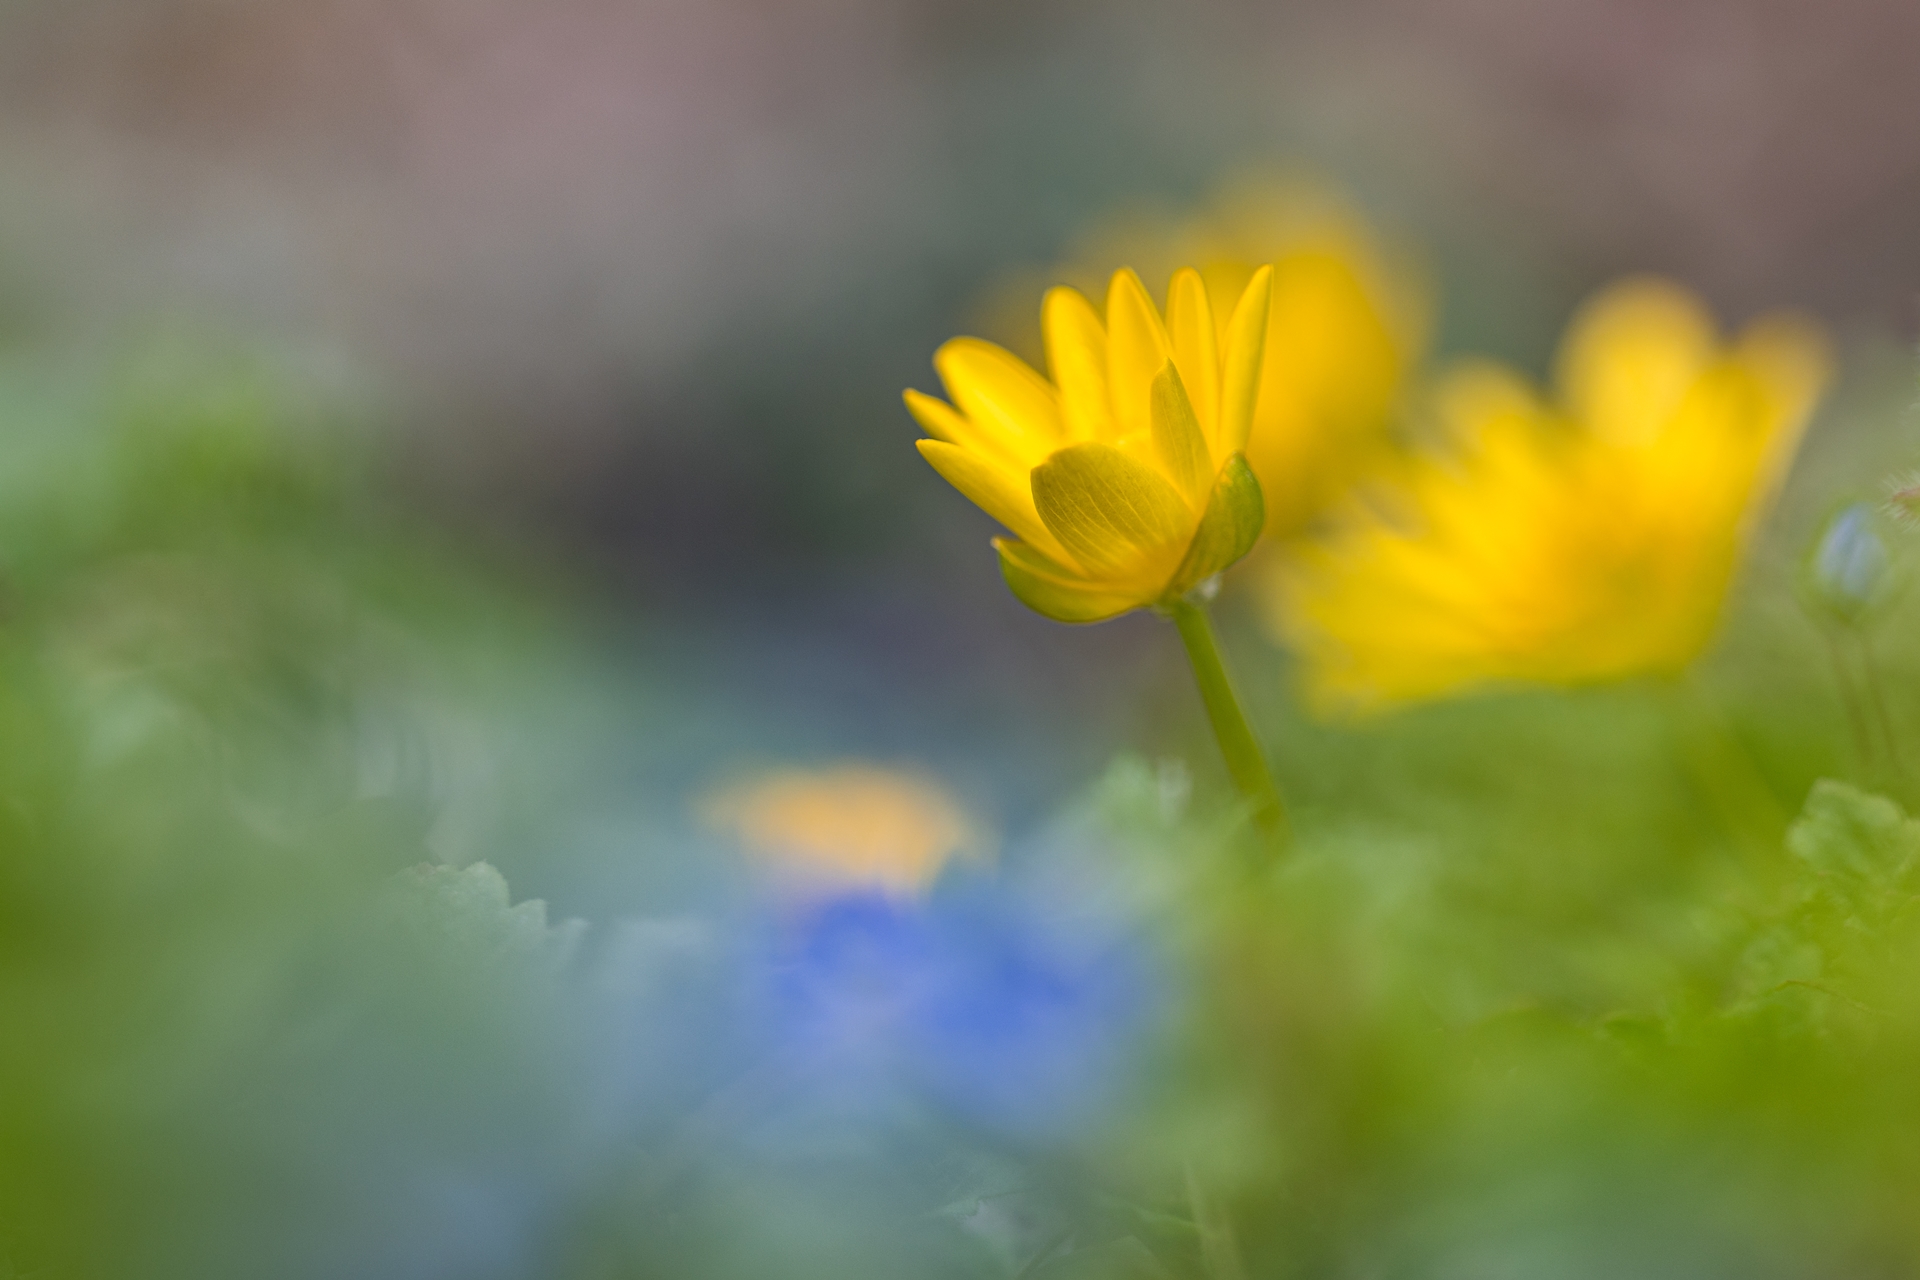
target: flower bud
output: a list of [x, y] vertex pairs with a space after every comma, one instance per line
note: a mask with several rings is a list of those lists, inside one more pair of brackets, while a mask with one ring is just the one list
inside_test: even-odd
[[1821, 606], [1843, 622], [1855, 622], [1880, 596], [1890, 564], [1888, 548], [1875, 527], [1873, 507], [1865, 502], [1853, 502], [1839, 511], [1827, 524], [1814, 550], [1810, 575], [1812, 591]]

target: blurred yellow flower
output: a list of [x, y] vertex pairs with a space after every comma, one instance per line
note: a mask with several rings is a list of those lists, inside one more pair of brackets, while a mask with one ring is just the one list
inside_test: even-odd
[[1665, 282], [1641, 278], [1617, 284], [1590, 301], [1574, 319], [1557, 358], [1557, 401], [1548, 403], [1516, 375], [1493, 364], [1467, 364], [1442, 379], [1432, 411], [1450, 447], [1409, 463], [1403, 481], [1352, 512], [1336, 530], [1268, 566], [1270, 623], [1300, 654], [1310, 698], [1323, 709], [1363, 710], [1502, 683], [1569, 685], [1680, 669], [1704, 648], [1751, 532], [1788, 466], [1828, 371], [1823, 337], [1807, 322], [1783, 315], [1762, 318], [1727, 345], [1696, 298]]
[[928, 887], [951, 856], [974, 847], [979, 837], [960, 805], [940, 786], [918, 775], [867, 765], [852, 764], [819, 771], [781, 770], [717, 792], [706, 798], [701, 811], [709, 824], [730, 834], [778, 876], [807, 887], [869, 887], [910, 894]]
[[955, 338], [937, 351], [934, 361], [953, 404], [908, 390], [906, 406], [933, 438], [919, 441], [919, 450], [942, 476], [1019, 538], [995, 540], [1003, 575], [1018, 598], [1043, 615], [1065, 622], [1094, 622], [1177, 598], [1247, 554], [1259, 536], [1263, 518], [1261, 492], [1243, 454], [1253, 419], [1265, 341], [1271, 272], [1254, 272], [1224, 325], [1217, 324], [1208, 292], [1196, 271], [1175, 273], [1165, 322], [1135, 272], [1122, 268], [1109, 281], [1104, 319], [1080, 292], [1064, 286], [1048, 291], [1042, 309], [1050, 382], [1006, 350], [977, 338]]
[[[1121, 262], [1133, 263], [1145, 280], [1158, 283], [1183, 263], [1195, 264], [1217, 316], [1224, 316], [1261, 263], [1273, 267], [1272, 299], [1257, 407], [1245, 452], [1264, 493], [1267, 533], [1283, 538], [1301, 532], [1387, 454], [1395, 414], [1407, 377], [1424, 348], [1430, 300], [1418, 276], [1383, 250], [1363, 218], [1340, 195], [1314, 182], [1254, 178], [1228, 186], [1201, 212], [1185, 219], [1123, 218], [1093, 230], [1050, 278], [1087, 288]], [[1012, 337], [1016, 329], [1010, 317], [993, 322]], [[1030, 296], [1031, 276], [1020, 284], [1022, 296]]]

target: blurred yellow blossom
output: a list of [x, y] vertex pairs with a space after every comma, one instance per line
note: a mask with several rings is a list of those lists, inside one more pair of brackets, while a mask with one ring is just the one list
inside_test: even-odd
[[[1253, 178], [1228, 185], [1203, 210], [1186, 218], [1124, 217], [1090, 231], [1049, 278], [1088, 289], [1120, 262], [1132, 263], [1144, 279], [1157, 285], [1182, 264], [1195, 264], [1217, 317], [1223, 319], [1259, 264], [1273, 267], [1272, 299], [1258, 405], [1245, 452], [1264, 493], [1267, 532], [1283, 538], [1300, 532], [1382, 459], [1408, 373], [1424, 349], [1430, 300], [1419, 276], [1384, 250], [1365, 221], [1339, 194], [1314, 181]], [[1004, 302], [995, 302], [990, 323], [1019, 349], [1027, 347]], [[1018, 282], [1021, 296], [1030, 296], [1031, 276]]]
[[942, 476], [1019, 538], [995, 540], [1003, 575], [1018, 598], [1043, 615], [1065, 622], [1093, 622], [1176, 599], [1251, 551], [1262, 526], [1262, 495], [1243, 454], [1253, 418], [1265, 343], [1271, 272], [1263, 268], [1246, 283], [1224, 324], [1217, 322], [1208, 291], [1194, 270], [1175, 273], [1165, 321], [1134, 271], [1122, 268], [1108, 283], [1104, 318], [1079, 291], [1061, 285], [1045, 295], [1043, 323], [1051, 382], [1005, 349], [976, 338], [957, 338], [941, 346], [934, 361], [953, 404], [909, 390], [906, 405], [932, 438], [919, 441], [920, 452]]
[[916, 893], [929, 885], [950, 858], [977, 845], [978, 834], [961, 806], [943, 787], [919, 775], [864, 764], [850, 764], [822, 770], [787, 769], [770, 773], [709, 795], [701, 808], [709, 824], [732, 835], [779, 877], [808, 886], [871, 887], [901, 893]]
[[1729, 345], [1695, 298], [1666, 282], [1637, 278], [1606, 289], [1578, 312], [1560, 348], [1552, 403], [1510, 371], [1483, 362], [1454, 369], [1436, 388], [1431, 411], [1446, 440], [1434, 455], [1410, 461], [1403, 478], [1324, 537], [1269, 565], [1266, 583], [1271, 626], [1298, 649], [1310, 697], [1323, 708], [1368, 709], [1502, 683], [1568, 685], [1680, 669], [1705, 647], [1749, 537], [1789, 464], [1827, 371], [1824, 341], [1810, 323], [1781, 314], [1757, 320]]

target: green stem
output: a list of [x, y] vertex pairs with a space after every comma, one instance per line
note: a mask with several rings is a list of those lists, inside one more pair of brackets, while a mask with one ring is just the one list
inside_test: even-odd
[[1676, 726], [1685, 763], [1734, 846], [1761, 867], [1774, 866], [1780, 853], [1782, 836], [1791, 821], [1740, 736], [1719, 712], [1717, 702], [1694, 671], [1672, 687], [1679, 700]]
[[1213, 729], [1233, 781], [1252, 808], [1253, 821], [1278, 849], [1287, 840], [1287, 823], [1281, 799], [1263, 751], [1248, 724], [1223, 663], [1210, 619], [1204, 607], [1182, 597], [1161, 606], [1173, 620], [1182, 638]]
[[1863, 711], [1856, 699], [1854, 682], [1840, 637], [1834, 630], [1825, 630], [1837, 688], [1846, 716], [1863, 779], [1872, 779], [1877, 773], [1875, 751], [1873, 746], [1870, 713]]
[[1886, 758], [1890, 776], [1888, 780], [1896, 799], [1908, 804], [1906, 789], [1907, 779], [1899, 744], [1899, 737], [1892, 719], [1889, 700], [1872, 649], [1868, 632], [1855, 627], [1854, 640], [1858, 653], [1865, 702], [1869, 713], [1878, 725], [1886, 751]]
[[1210, 1280], [1246, 1280], [1246, 1273], [1231, 1220], [1225, 1208], [1212, 1200], [1189, 1161], [1184, 1170], [1192, 1219], [1199, 1236], [1203, 1274]]

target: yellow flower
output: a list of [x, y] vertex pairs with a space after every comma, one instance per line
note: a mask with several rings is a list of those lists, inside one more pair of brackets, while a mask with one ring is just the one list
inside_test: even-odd
[[[1362, 217], [1341, 197], [1318, 183], [1254, 178], [1227, 187], [1199, 214], [1179, 221], [1138, 216], [1116, 220], [1091, 232], [1052, 278], [1082, 286], [1096, 284], [1118, 262], [1132, 262], [1147, 281], [1165, 280], [1181, 263], [1195, 263], [1217, 315], [1224, 315], [1260, 263], [1273, 265], [1272, 299], [1258, 405], [1245, 452], [1264, 492], [1267, 533], [1284, 538], [1301, 532], [1389, 454], [1390, 434], [1405, 383], [1425, 344], [1429, 301], [1421, 280], [1382, 248]], [[1015, 327], [1009, 317], [995, 326], [1011, 334]]]
[[1272, 626], [1300, 652], [1310, 696], [1323, 708], [1367, 709], [1497, 684], [1569, 685], [1681, 669], [1705, 647], [1749, 537], [1788, 466], [1826, 376], [1825, 343], [1808, 323], [1785, 316], [1763, 318], [1726, 345], [1697, 300], [1670, 284], [1644, 279], [1617, 284], [1589, 302], [1572, 323], [1557, 360], [1557, 400], [1550, 404], [1512, 372], [1485, 363], [1459, 367], [1437, 387], [1432, 409], [1453, 448], [1410, 463], [1404, 482], [1372, 508], [1356, 508], [1342, 527], [1272, 566], [1268, 598]]
[[1258, 538], [1264, 517], [1260, 490], [1243, 454], [1253, 417], [1265, 340], [1271, 272], [1255, 272], [1222, 329], [1197, 272], [1175, 274], [1165, 323], [1133, 270], [1122, 269], [1110, 279], [1104, 318], [1073, 288], [1055, 287], [1044, 298], [1043, 323], [1051, 382], [1004, 349], [979, 339], [957, 338], [940, 347], [934, 361], [953, 404], [908, 390], [906, 405], [933, 438], [918, 442], [921, 453], [947, 481], [1019, 537], [995, 540], [1004, 578], [1019, 599], [1042, 614], [1063, 622], [1090, 623], [1179, 597], [1244, 556]]
[[976, 831], [957, 802], [940, 786], [919, 776], [868, 765], [846, 765], [822, 771], [782, 770], [709, 795], [701, 808], [708, 824], [731, 834], [781, 878], [817, 888], [870, 887], [901, 893], [918, 892], [930, 884], [950, 857], [977, 844]]

